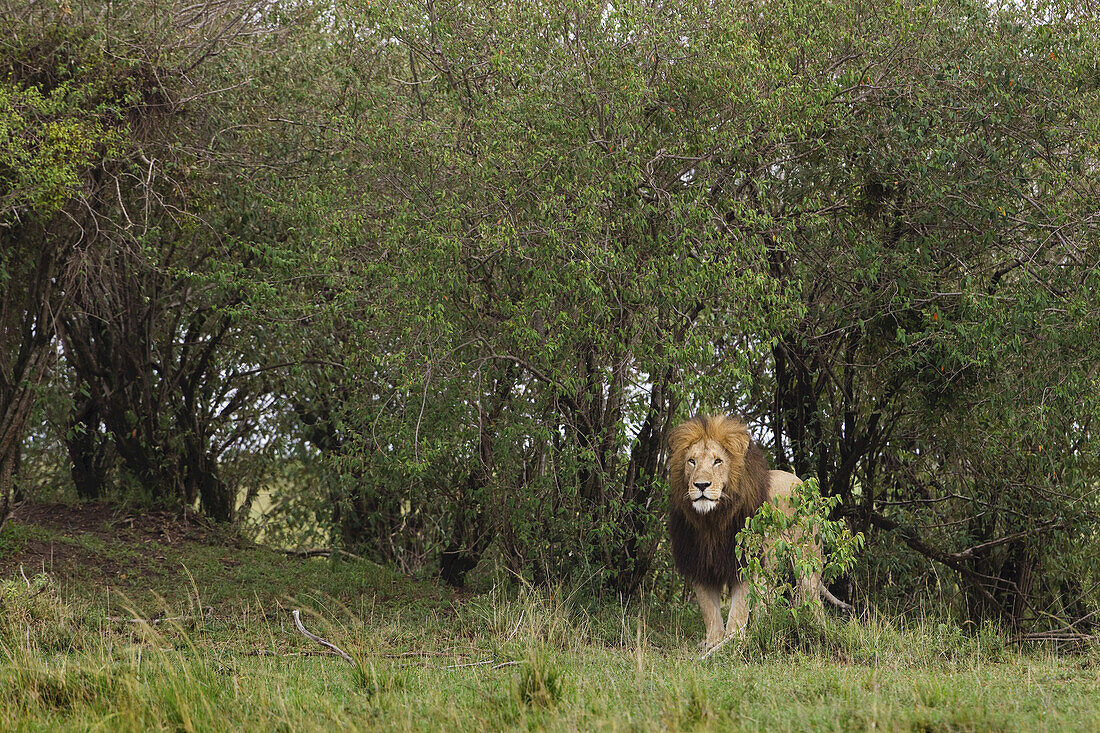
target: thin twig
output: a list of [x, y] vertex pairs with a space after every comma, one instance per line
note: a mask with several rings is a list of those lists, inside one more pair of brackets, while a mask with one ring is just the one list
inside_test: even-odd
[[290, 652], [278, 652], [270, 650], [251, 650], [244, 652], [240, 652], [240, 656], [267, 657], [286, 657], [301, 656], [305, 657], [314, 656], [339, 656], [336, 652], [325, 650], [310, 651]]
[[132, 617], [134, 618], [109, 616], [105, 619], [110, 622], [143, 623], [151, 625], [155, 625], [167, 622], [201, 620], [213, 616], [213, 607], [208, 606], [201, 609], [200, 615], [187, 615], [172, 617], [162, 617], [148, 618]]
[[720, 641], [704, 653], [701, 657], [701, 661], [706, 659], [725, 645], [738, 634], [728, 634]]
[[500, 668], [510, 666], [518, 665], [523, 663], [523, 660], [519, 660], [515, 661], [510, 661], [502, 662], [490, 667], [491, 670]]
[[297, 628], [304, 636], [325, 647], [334, 651], [344, 658], [350, 664], [355, 665], [355, 661], [351, 656], [335, 645], [319, 636], [313, 634], [306, 629], [300, 619], [300, 611], [296, 609], [291, 612]]
[[333, 554], [337, 554], [352, 559], [369, 562], [363, 557], [342, 549], [314, 548], [309, 549], [296, 550], [288, 549], [282, 551], [289, 556], [306, 558], [319, 557], [328, 557]]

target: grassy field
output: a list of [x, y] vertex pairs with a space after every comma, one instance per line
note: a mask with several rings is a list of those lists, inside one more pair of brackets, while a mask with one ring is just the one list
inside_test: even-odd
[[[702, 662], [696, 646], [703, 628], [694, 608], [680, 597], [623, 607], [520, 586], [478, 594], [457, 594], [431, 581], [411, 579], [371, 563], [335, 558], [303, 559], [240, 542], [211, 528], [159, 512], [129, 516], [95, 505], [78, 512], [61, 506], [31, 507], [0, 531], [0, 730], [501, 730], [1062, 730], [1100, 731], [1100, 653], [1088, 650], [1056, 655], [1046, 648], [1017, 649], [990, 627], [965, 632], [953, 625], [874, 618], [861, 623], [831, 618], [825, 627], [761, 618], [747, 635]], [[296, 632], [290, 610], [302, 609], [306, 626], [351, 654], [351, 664]]]

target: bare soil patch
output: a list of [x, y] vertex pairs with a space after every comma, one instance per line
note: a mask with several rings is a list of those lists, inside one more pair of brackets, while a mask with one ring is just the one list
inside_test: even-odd
[[100, 502], [86, 502], [77, 504], [26, 502], [18, 508], [3, 531], [15, 536], [15, 552], [0, 554], [0, 577], [10, 577], [22, 570], [27, 575], [44, 572], [61, 583], [75, 582], [126, 587], [128, 580], [142, 577], [144, 582], [179, 572], [176, 564], [169, 556], [172, 550], [185, 544], [216, 545], [237, 544], [235, 539], [194, 515], [155, 509], [145, 510], [123, 509]]

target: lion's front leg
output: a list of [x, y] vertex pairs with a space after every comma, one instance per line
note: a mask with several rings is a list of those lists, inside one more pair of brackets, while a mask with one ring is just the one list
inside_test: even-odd
[[696, 581], [693, 586], [706, 628], [705, 646], [710, 647], [718, 643], [724, 637], [724, 629], [721, 611], [721, 588], [701, 583]]
[[747, 626], [749, 612], [748, 597], [748, 583], [739, 582], [731, 587], [731, 600], [726, 630], [726, 634], [733, 634], [741, 631]]

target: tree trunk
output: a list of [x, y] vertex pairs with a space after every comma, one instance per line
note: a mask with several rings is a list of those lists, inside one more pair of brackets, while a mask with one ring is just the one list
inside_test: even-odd
[[69, 429], [65, 440], [68, 454], [72, 464], [70, 472], [78, 497], [82, 499], [99, 499], [105, 494], [106, 486], [107, 453], [99, 427], [100, 422], [96, 403], [86, 396], [81, 395], [78, 390]]
[[628, 596], [635, 592], [651, 570], [656, 549], [651, 516], [659, 497], [661, 466], [665, 429], [675, 408], [666, 398], [666, 391], [674, 372], [669, 368], [651, 387], [649, 410], [632, 448], [624, 483], [622, 516], [619, 523], [623, 530], [622, 543], [613, 554], [613, 566], [616, 570], [612, 585], [621, 595]]
[[13, 508], [13, 500], [15, 453], [10, 452], [0, 456], [0, 528], [7, 521]]
[[11, 375], [3, 374], [0, 380], [0, 526], [7, 518], [15, 498], [15, 488], [14, 481], [20, 457], [26, 425], [36, 400], [36, 390], [54, 360], [48, 339], [43, 338], [42, 343], [24, 344], [23, 354], [17, 360]]
[[493, 428], [512, 399], [512, 392], [519, 374], [516, 364], [509, 362], [505, 372], [494, 385], [487, 409], [479, 403], [478, 462], [469, 470], [464, 495], [465, 501], [458, 502], [454, 509], [451, 535], [440, 557], [440, 575], [443, 580], [454, 587], [464, 587], [466, 574], [475, 567], [489, 546], [494, 535], [490, 530], [492, 522], [483, 500], [489, 490], [495, 459]]

